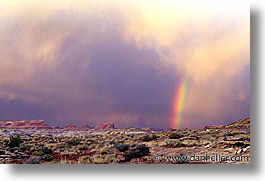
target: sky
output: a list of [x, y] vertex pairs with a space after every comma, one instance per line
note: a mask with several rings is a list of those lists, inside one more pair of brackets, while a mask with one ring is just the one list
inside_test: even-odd
[[155, 0], [151, 1], [143, 0], [114, 1], [64, 0], [55, 1], [25, 0], [1, 0], [0, 5], [0, 120], [44, 119], [48, 125], [61, 126], [68, 123], [83, 124], [95, 126], [100, 123], [114, 123], [116, 127], [123, 127], [132, 126], [137, 127], [174, 128], [199, 128], [209, 124], [227, 124], [250, 116], [250, 17], [249, 5], [238, 1], [183, 1]]

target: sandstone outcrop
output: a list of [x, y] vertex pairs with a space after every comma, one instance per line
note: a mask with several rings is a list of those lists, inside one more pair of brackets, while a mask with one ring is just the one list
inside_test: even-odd
[[234, 128], [250, 128], [250, 118], [245, 118], [227, 125], [206, 125], [205, 124], [204, 129], [211, 128], [231, 128], [229, 129]]
[[53, 129], [53, 127], [47, 125], [44, 121], [45, 120], [29, 120], [13, 121], [7, 121], [3, 120], [5, 121], [0, 121], [0, 128], [4, 128], [21, 129]]
[[77, 125], [75, 124], [66, 124], [64, 129], [77, 129]]
[[115, 129], [115, 127], [113, 123], [102, 123], [100, 124], [93, 129], [97, 130], [102, 130]]
[[90, 128], [88, 124], [83, 124], [82, 127], [82, 129], [91, 129], [91, 126]]

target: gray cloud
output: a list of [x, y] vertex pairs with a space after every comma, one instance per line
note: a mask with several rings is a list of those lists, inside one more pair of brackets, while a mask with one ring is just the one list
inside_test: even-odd
[[[0, 17], [1, 24], [6, 25], [0, 27], [0, 84], [0, 119], [45, 119], [51, 125], [62, 125], [66, 123], [87, 123], [92, 126], [102, 122], [113, 122], [118, 126], [135, 126], [168, 127], [172, 114], [172, 108], [176, 85], [179, 84], [185, 72], [190, 76], [185, 107], [181, 127], [200, 127], [206, 124], [219, 124], [228, 123], [249, 115], [249, 58], [243, 58], [247, 54], [240, 54], [240, 58], [231, 56], [227, 56], [224, 64], [214, 63], [204, 64], [203, 60], [194, 61], [189, 59], [189, 55], [197, 48], [204, 53], [205, 49], [204, 44], [198, 43], [196, 48], [193, 40], [202, 36], [201, 32], [194, 31], [191, 38], [186, 35], [179, 39], [173, 34], [171, 39], [167, 37], [165, 42], [161, 40], [162, 34], [158, 35], [158, 40], [152, 38], [158, 32], [150, 30], [150, 36], [144, 32], [148, 31], [139, 25], [139, 31], [128, 40], [126, 33], [131, 26], [132, 22], [120, 7], [103, 8], [99, 10], [83, 11], [78, 11], [73, 8], [65, 9], [56, 8], [47, 14], [33, 11], [31, 6], [23, 10], [11, 13], [8, 17]], [[225, 36], [222, 24], [217, 23], [219, 27], [214, 34]], [[218, 46], [227, 43], [226, 39], [222, 38]], [[217, 52], [213, 52], [206, 60], [211, 58]], [[170, 42], [176, 37], [176, 41], [172, 45]], [[207, 67], [211, 68], [209, 72], [204, 72]], [[240, 61], [243, 66], [237, 66]], [[139, 18], [135, 15], [135, 21]], [[228, 62], [227, 58], [233, 58]], [[205, 41], [211, 42], [210, 38]]]

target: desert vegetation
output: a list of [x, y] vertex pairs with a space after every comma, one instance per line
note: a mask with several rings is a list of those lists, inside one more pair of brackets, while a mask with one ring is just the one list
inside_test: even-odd
[[[162, 163], [172, 163], [169, 161], [163, 161], [158, 162], [153, 159], [155, 155], [172, 155], [185, 154], [189, 155], [196, 154], [217, 154], [244, 155], [250, 155], [250, 129], [223, 128], [203, 129], [180, 129], [169, 131], [144, 131], [138, 128], [123, 128], [123, 129], [79, 131], [77, 130], [46, 130], [17, 130], [19, 129], [9, 130], [1, 129], [0, 134], [12, 134], [11, 136], [0, 136], [0, 163], [25, 164], [122, 164], [135, 163], [139, 164]], [[233, 162], [236, 163], [250, 163], [248, 162]], [[177, 162], [180, 163], [188, 163], [186, 162]], [[229, 163], [227, 162], [219, 162], [222, 163]]]

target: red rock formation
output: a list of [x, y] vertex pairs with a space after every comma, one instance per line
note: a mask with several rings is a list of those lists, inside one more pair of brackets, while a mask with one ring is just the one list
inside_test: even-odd
[[229, 124], [230, 125], [242, 125], [249, 126], [250, 124], [250, 118], [244, 118], [246, 119], [242, 119], [233, 123]]
[[76, 129], [77, 127], [77, 125], [75, 124], [66, 124], [64, 129]]
[[52, 129], [52, 127], [47, 125], [48, 124], [45, 124], [44, 120], [23, 120], [21, 121], [0, 121], [0, 128], [4, 128], [21, 129]]
[[245, 118], [247, 119], [242, 119], [238, 121], [234, 122], [230, 124], [224, 125], [206, 125], [205, 124], [204, 129], [211, 128], [250, 128], [250, 118]]
[[115, 129], [115, 127], [113, 123], [102, 123], [100, 124], [93, 129], [97, 130], [102, 130]]
[[87, 124], [83, 124], [82, 127], [82, 129], [90, 129], [92, 128], [87, 125]]

